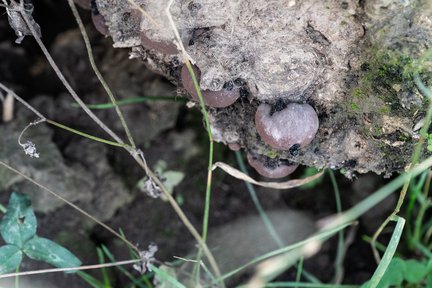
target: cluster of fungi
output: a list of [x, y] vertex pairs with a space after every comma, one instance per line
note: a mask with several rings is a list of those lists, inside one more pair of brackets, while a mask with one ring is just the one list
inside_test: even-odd
[[[265, 143], [276, 150], [286, 150], [303, 148], [312, 142], [319, 128], [319, 122], [317, 114], [312, 106], [306, 103], [263, 103], [258, 106], [255, 116], [255, 126], [258, 134]], [[272, 178], [281, 178], [287, 176], [295, 171], [299, 165], [284, 159], [273, 159], [264, 155], [260, 155], [247, 153], [247, 159], [250, 165], [260, 174], [265, 177]], [[233, 104], [240, 98], [241, 92], [241, 86], [236, 84], [235, 80], [224, 85], [220, 91], [204, 90], [200, 91], [205, 105], [209, 107], [220, 108], [228, 107]], [[150, 39], [143, 30], [141, 33], [141, 44], [145, 49], [153, 50], [166, 55], [177, 55], [179, 52], [176, 46], [173, 42], [165, 41], [155, 41]], [[74, 0], [82, 9], [92, 10], [92, 19], [95, 27], [102, 35], [108, 36], [109, 32], [103, 17], [98, 11], [94, 1], [88, 0]], [[198, 95], [187, 67], [183, 65], [180, 75], [180, 82], [183, 87], [190, 95], [193, 100], [197, 102], [199, 101]], [[201, 73], [199, 67], [194, 65], [192, 68], [199, 84]], [[230, 143], [229, 147], [234, 150], [240, 149], [240, 146], [234, 143]], [[136, 9], [136, 17], [141, 17], [141, 12]]]

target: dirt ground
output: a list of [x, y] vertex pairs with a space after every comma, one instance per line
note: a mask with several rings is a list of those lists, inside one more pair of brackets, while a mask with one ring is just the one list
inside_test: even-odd
[[[143, 175], [142, 171], [124, 151], [98, 143], [44, 124], [31, 128], [24, 136], [34, 141], [41, 153], [40, 159], [31, 159], [25, 156], [16, 141], [20, 131], [35, 117], [17, 102], [13, 121], [0, 124], [0, 158], [61, 194], [115, 229], [122, 229], [129, 240], [145, 248], [151, 243], [158, 244], [157, 260], [172, 261], [174, 256], [185, 256], [195, 245], [192, 237], [166, 202], [148, 197], [136, 187]], [[128, 50], [112, 48], [112, 39], [99, 35], [91, 23], [90, 14], [80, 9], [93, 45], [96, 61], [118, 99], [142, 96], [178, 96], [178, 101], [155, 101], [123, 106], [122, 110], [140, 148], [144, 151], [147, 163], [152, 168], [161, 159], [167, 164], [168, 170], [182, 171], [186, 177], [174, 190], [174, 195], [181, 203], [182, 208], [195, 226], [200, 227], [204, 208], [208, 143], [200, 112], [196, 108], [188, 109], [175, 87], [163, 77], [148, 70], [142, 62], [128, 60]], [[82, 111], [72, 105], [73, 101], [62, 86], [32, 38], [27, 36], [21, 45], [14, 44], [15, 34], [8, 26], [7, 15], [0, 16], [0, 82], [8, 86], [53, 120], [90, 134], [106, 137]], [[37, 213], [39, 234], [55, 240], [70, 249], [86, 264], [97, 264], [96, 247], [105, 244], [118, 260], [130, 257], [125, 247], [108, 232], [31, 184], [0, 168], [0, 203], [5, 204], [12, 190], [31, 195]], [[66, 1], [41, 0], [35, 5], [34, 18], [41, 25], [43, 41], [66, 76], [86, 103], [104, 103], [109, 101], [91, 70], [80, 34]], [[327, 174], [321, 183], [310, 189], [276, 190], [257, 188], [258, 197], [266, 210], [298, 210], [314, 221], [337, 212], [331, 181]], [[376, 266], [369, 245], [362, 239], [362, 235], [370, 235], [391, 211], [396, 199], [392, 196], [362, 217], [357, 226], [347, 231], [354, 236], [346, 255], [344, 284], [360, 284], [369, 279]], [[223, 227], [234, 221], [257, 213], [244, 183], [218, 171], [214, 172], [210, 216], [210, 231]], [[344, 210], [357, 202], [388, 181], [374, 174], [355, 175], [351, 181], [336, 171]], [[324, 282], [332, 281], [337, 241], [335, 237], [325, 243], [321, 251], [305, 262], [305, 269]], [[67, 287], [89, 287], [79, 278], [71, 275], [51, 274], [35, 278], [52, 283], [67, 283]], [[114, 110], [108, 109], [95, 111], [106, 124], [123, 136], [122, 129]], [[221, 143], [215, 146], [215, 159], [237, 166], [234, 153]], [[113, 269], [111, 275], [115, 287], [125, 287], [125, 277]], [[48, 266], [27, 260], [21, 270], [40, 269]], [[278, 280], [295, 280], [295, 269], [282, 274]], [[305, 167], [301, 167], [290, 178], [299, 178], [305, 173]], [[250, 173], [256, 178], [261, 177], [250, 169]], [[100, 278], [98, 272], [92, 273]], [[257, 227], [263, 224], [257, 221]]]

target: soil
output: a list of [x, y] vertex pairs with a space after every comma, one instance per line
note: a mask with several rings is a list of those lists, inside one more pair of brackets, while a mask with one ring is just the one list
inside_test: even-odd
[[[41, 154], [39, 159], [28, 158], [17, 143], [18, 136], [24, 127], [36, 117], [17, 102], [13, 121], [0, 124], [0, 159], [47, 186], [84, 209], [116, 230], [121, 229], [130, 241], [145, 250], [150, 243], [157, 243], [159, 250], [155, 257], [160, 261], [173, 261], [173, 256], [187, 256], [195, 246], [194, 240], [167, 202], [149, 197], [137, 188], [137, 184], [144, 176], [142, 171], [123, 149], [101, 144], [60, 129], [43, 124], [30, 128], [23, 136], [35, 143]], [[173, 194], [195, 227], [201, 227], [205, 200], [205, 187], [207, 175], [208, 139], [199, 110], [186, 105], [173, 82], [178, 82], [178, 69], [181, 64], [172, 57], [165, 58], [136, 46], [136, 35], [132, 33], [126, 45], [120, 45], [118, 39], [105, 38], [96, 31], [88, 11], [80, 10], [91, 40], [97, 64], [118, 99], [146, 96], [177, 96], [179, 100], [157, 101], [121, 106], [138, 146], [144, 151], [148, 166], [153, 167], [161, 160], [167, 164], [167, 170], [182, 171], [186, 176], [174, 190]], [[384, 136], [370, 139], [359, 132], [364, 127], [357, 112], [348, 117], [338, 116], [339, 108], [317, 100], [312, 91], [323, 91], [325, 84], [334, 81], [332, 85], [346, 85], [346, 76], [351, 75], [354, 82], [361, 74], [347, 73], [335, 80], [332, 73], [338, 75], [338, 71], [327, 71], [324, 78], [313, 79], [309, 93], [303, 94], [320, 112], [321, 127], [317, 140], [297, 157], [276, 151], [277, 156], [318, 167], [345, 168], [345, 175], [336, 171], [344, 210], [357, 203], [387, 181], [374, 173], [356, 175], [355, 171], [389, 173], [402, 169], [406, 161], [403, 147], [391, 152], [403, 157], [400, 161], [375, 157], [378, 150], [365, 149], [350, 158], [348, 143], [362, 143], [381, 142], [400, 130], [402, 124]], [[61, 84], [31, 37], [26, 37], [20, 45], [15, 44], [16, 35], [8, 25], [7, 16], [0, 17], [0, 82], [12, 89], [51, 119], [84, 132], [104, 138], [108, 137], [79, 109], [72, 105], [73, 101]], [[106, 245], [118, 260], [129, 259], [129, 253], [125, 246], [111, 234], [74, 210], [16, 175], [0, 167], [0, 203], [5, 205], [11, 192], [18, 191], [30, 195], [37, 215], [39, 235], [52, 239], [71, 250], [86, 264], [97, 264], [96, 246]], [[41, 26], [42, 38], [57, 63], [85, 103], [93, 104], [110, 102], [104, 91], [91, 70], [80, 34], [66, 1], [41, 0], [35, 3], [34, 19]], [[216, 170], [213, 179], [210, 218], [210, 239], [217, 239], [219, 233], [227, 234], [228, 229], [243, 219], [255, 219], [251, 226], [262, 232], [262, 223], [258, 217], [252, 218], [257, 212], [244, 183]], [[312, 226], [314, 222], [336, 212], [335, 198], [330, 179], [326, 175], [322, 182], [309, 189], [274, 190], [265, 188], [256, 188], [259, 200], [266, 211], [294, 211]], [[362, 235], [371, 235], [393, 208], [396, 198], [393, 194], [377, 207], [364, 215], [356, 226], [347, 230], [354, 235], [344, 260], [345, 273], [344, 284], [360, 284], [369, 279], [376, 266], [369, 245], [362, 239]], [[210, 109], [215, 129], [220, 128], [224, 136], [230, 131], [240, 131], [241, 147], [266, 155], [271, 150], [257, 138], [252, 126], [241, 127], [241, 123], [253, 123], [253, 115], [259, 101], [271, 102], [268, 92], [262, 90], [259, 96], [240, 99], [235, 105], [221, 109]], [[325, 243], [319, 253], [305, 261], [305, 269], [324, 282], [332, 282], [337, 243], [335, 236]], [[336, 59], [347, 59], [358, 37], [363, 38], [361, 20], [347, 17], [356, 1], [342, 1], [348, 5], [341, 17], [353, 22], [351, 28], [357, 36], [333, 47], [329, 54], [336, 55], [340, 44], [346, 50]], [[67, 287], [89, 287], [77, 276], [57, 273], [30, 277], [50, 284], [67, 283]], [[116, 132], [123, 136], [122, 128], [113, 109], [94, 111], [104, 122]], [[215, 161], [222, 161], [237, 167], [234, 153], [223, 144], [215, 144]], [[127, 278], [113, 268], [109, 273], [114, 287], [126, 287]], [[311, 25], [309, 33], [318, 46], [325, 45], [325, 37]], [[26, 259], [21, 270], [43, 269], [49, 266]], [[133, 47], [144, 60], [130, 59], [128, 49], [113, 48], [113, 43], [118, 47]], [[291, 269], [276, 280], [289, 281], [295, 280], [295, 270]], [[228, 69], [230, 74], [222, 75], [222, 83], [237, 76], [233, 70]], [[306, 168], [302, 167], [289, 177], [295, 179], [303, 176]], [[254, 250], [255, 239], [246, 239], [241, 244]], [[220, 26], [222, 12], [217, 12], [211, 20]], [[294, 97], [299, 93], [287, 92], [299, 87], [287, 87], [282, 94]], [[345, 129], [351, 122], [356, 123], [358, 129], [354, 132]], [[295, 220], [288, 220], [277, 225], [281, 229]], [[252, 75], [258, 82], [269, 75]], [[191, 55], [198, 53], [200, 43], [196, 45]], [[197, 20], [193, 29], [205, 25]], [[261, 177], [250, 168], [251, 175], [255, 178]], [[139, 275], [130, 267], [125, 267], [134, 275]], [[102, 277], [98, 271], [92, 271], [93, 276]], [[297, 234], [306, 235], [306, 231], [299, 230]], [[267, 89], [284, 90], [274, 86]], [[251, 7], [242, 7], [248, 12]], [[387, 233], [381, 240], [386, 241]], [[202, 5], [210, 1], [200, 1]]]

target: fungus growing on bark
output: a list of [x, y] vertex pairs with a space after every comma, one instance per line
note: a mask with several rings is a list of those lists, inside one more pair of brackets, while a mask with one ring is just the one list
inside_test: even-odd
[[99, 32], [105, 36], [109, 35], [109, 31], [104, 18], [100, 13], [96, 4], [94, 1], [91, 1], [91, 15], [92, 21], [97, 31]]
[[177, 48], [175, 44], [173, 42], [165, 41], [156, 41], [152, 40], [148, 37], [144, 31], [143, 30], [140, 34], [141, 41], [141, 45], [147, 49], [152, 49], [163, 54], [170, 55], [174, 55], [179, 53]]
[[236, 143], [228, 143], [228, 146], [230, 150], [235, 151], [239, 151], [241, 148], [240, 144]]
[[108, 27], [107, 27], [104, 19], [102, 15], [100, 14], [96, 14], [92, 13], [92, 20], [95, 27], [98, 32], [105, 36], [109, 35]]
[[280, 178], [288, 176], [296, 170], [298, 166], [297, 164], [290, 165], [286, 161], [282, 161], [278, 159], [272, 159], [263, 155], [258, 155], [256, 156], [248, 153], [247, 156], [248, 163], [261, 175], [268, 178]]
[[[240, 97], [239, 88], [232, 85], [225, 85], [223, 89], [219, 91], [215, 91], [207, 90], [201, 91], [203, 99], [205, 105], [218, 108], [226, 107], [231, 105]], [[194, 100], [199, 101], [199, 98], [192, 80], [186, 65], [183, 65], [181, 72], [181, 78], [184, 89], [191, 95]], [[196, 77], [199, 84], [201, 73], [197, 66], [192, 66]]]
[[258, 108], [255, 115], [255, 125], [257, 130], [263, 141], [275, 149], [284, 150], [290, 149], [293, 145], [297, 144], [301, 147], [308, 145], [314, 138], [318, 129], [319, 125], [318, 117], [314, 109], [308, 104], [302, 104], [292, 103], [287, 105], [284, 109], [275, 112], [271, 114], [272, 110], [271, 106], [267, 104], [261, 104]]

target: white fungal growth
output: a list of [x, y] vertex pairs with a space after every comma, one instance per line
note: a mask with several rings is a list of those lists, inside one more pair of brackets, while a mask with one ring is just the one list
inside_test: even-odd
[[158, 247], [156, 244], [152, 243], [148, 246], [148, 250], [140, 251], [139, 254], [141, 261], [140, 263], [136, 264], [133, 265], [133, 268], [142, 274], [146, 273], [148, 271], [152, 272], [151, 265], [152, 263], [156, 261], [155, 257], [154, 256], [157, 251], [158, 251]]
[[30, 141], [27, 141], [26, 143], [20, 144], [23, 148], [26, 155], [28, 155], [33, 158], [39, 158], [41, 154], [37, 153], [36, 147], [34, 143]]
[[23, 129], [18, 138], [18, 143], [23, 149], [26, 155], [28, 155], [33, 158], [39, 158], [40, 154], [38, 153], [37, 152], [36, 147], [34, 143], [30, 141], [26, 141], [25, 143], [22, 143], [21, 140], [22, 137], [25, 132], [29, 127], [34, 126], [47, 120], [45, 119], [47, 118], [43, 118], [36, 121], [30, 123]]

